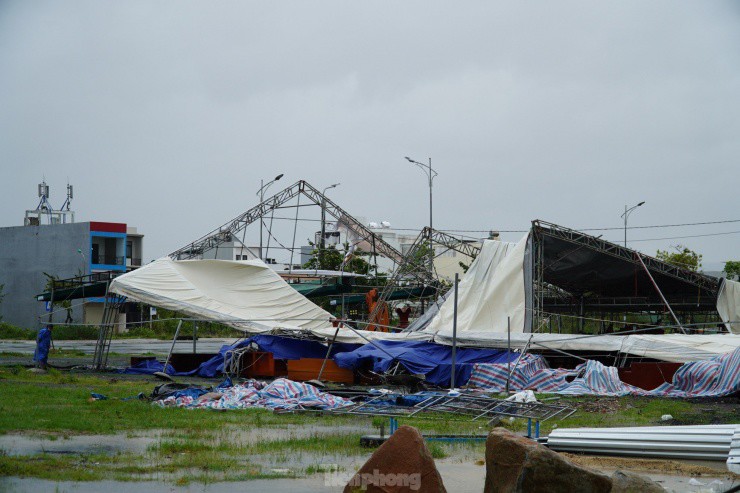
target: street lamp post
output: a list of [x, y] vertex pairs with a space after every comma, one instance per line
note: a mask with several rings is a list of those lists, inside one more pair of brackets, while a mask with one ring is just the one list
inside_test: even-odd
[[335, 183], [324, 188], [322, 192], [321, 207], [321, 231], [320, 235], [318, 258], [319, 262], [318, 268], [323, 268], [323, 252], [325, 245], [325, 215], [326, 199], [325, 195], [327, 190], [334, 188], [340, 185], [340, 183]]
[[[272, 180], [266, 184], [264, 184], [264, 180], [260, 180], [261, 186], [256, 195], [260, 196], [260, 205], [264, 200], [264, 193], [270, 185], [279, 180], [285, 175], [281, 173]], [[263, 221], [260, 217], [260, 234], [259, 255], [260, 259], [264, 260], [263, 257]]]
[[645, 201], [643, 201], [629, 208], [625, 204], [625, 211], [620, 217], [624, 217], [624, 246], [627, 247], [627, 223], [629, 215], [637, 208], [645, 204]]
[[428, 240], [429, 244], [429, 268], [430, 274], [434, 273], [433, 268], [434, 254], [432, 233], [433, 229], [433, 198], [432, 194], [433, 184], [433, 180], [438, 174], [431, 166], [431, 158], [428, 158], [428, 164], [424, 164], [414, 160], [409, 157], [405, 157], [406, 160], [420, 168], [427, 175], [429, 188], [429, 236]]

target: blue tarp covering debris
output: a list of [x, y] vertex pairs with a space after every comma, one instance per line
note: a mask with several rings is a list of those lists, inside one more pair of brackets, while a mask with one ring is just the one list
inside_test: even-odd
[[[292, 339], [283, 337], [268, 335], [257, 335], [246, 340], [256, 343], [262, 351], [271, 352], [275, 359], [286, 359], [286, 360], [306, 358], [319, 358], [323, 359], [326, 355], [327, 349], [327, 345], [315, 341], [309, 340]], [[331, 356], [337, 353], [352, 351], [362, 346], [358, 344], [335, 343], [332, 348]]]
[[[132, 374], [152, 374], [156, 372], [164, 372], [164, 364], [161, 362], [154, 359], [147, 359], [149, 360], [144, 360], [131, 367], [125, 369], [121, 373]], [[169, 364], [165, 373], [172, 375], [176, 374], [174, 368]]]
[[[272, 353], [275, 359], [291, 360], [305, 358], [325, 358], [327, 350], [327, 346], [316, 341], [295, 339], [269, 335], [257, 335], [231, 345], [225, 345], [220, 348], [218, 355], [204, 362], [197, 369], [187, 372], [178, 372], [169, 364], [165, 372], [164, 363], [154, 360], [146, 360], [122, 371], [123, 373], [134, 374], [151, 374], [157, 372], [163, 372], [175, 376], [199, 376], [209, 378], [220, 376], [223, 372], [225, 359], [232, 357], [229, 353], [253, 344], [263, 351]], [[330, 356], [340, 352], [351, 351], [361, 346], [356, 344], [335, 343], [332, 348]]]
[[[373, 371], [380, 373], [387, 371], [396, 360], [413, 374], [424, 374], [427, 382], [442, 386], [448, 386], [450, 382], [452, 363], [452, 347], [427, 342], [385, 341], [376, 341], [372, 344], [367, 344], [350, 352], [338, 353], [333, 357], [338, 366], [348, 369], [356, 369], [364, 365], [372, 364]], [[471, 375], [474, 363], [505, 363], [516, 360], [518, 354], [498, 350], [458, 348], [456, 354], [455, 386], [459, 387], [466, 384]]]

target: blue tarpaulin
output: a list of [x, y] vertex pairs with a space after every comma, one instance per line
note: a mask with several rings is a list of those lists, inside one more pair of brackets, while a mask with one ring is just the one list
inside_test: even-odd
[[[257, 335], [246, 340], [257, 344], [262, 351], [271, 352], [275, 359], [282, 359], [291, 360], [305, 358], [319, 358], [323, 359], [326, 355], [328, 346], [319, 342], [311, 340], [292, 339], [283, 337], [268, 335]], [[330, 356], [338, 353], [352, 351], [362, 346], [358, 344], [334, 343]]]
[[[156, 359], [149, 359], [141, 361], [132, 367], [126, 369], [121, 372], [128, 374], [152, 374], [156, 372], [164, 372], [164, 364]], [[176, 374], [174, 368], [170, 365], [168, 365], [166, 373], [171, 375]]]
[[36, 342], [37, 344], [34, 355], [34, 361], [43, 365], [46, 365], [50, 348], [51, 342], [51, 330], [47, 327], [43, 327], [38, 333]]
[[[452, 347], [428, 342], [386, 341], [374, 341], [350, 352], [338, 353], [333, 357], [338, 366], [348, 369], [356, 369], [362, 366], [371, 364], [374, 371], [380, 373], [387, 371], [396, 360], [413, 374], [424, 374], [427, 381], [435, 385], [448, 386], [451, 378], [452, 358]], [[463, 386], [470, 377], [475, 363], [504, 363], [517, 360], [518, 354], [505, 351], [484, 349], [457, 348], [455, 369], [455, 387]]]
[[[219, 376], [223, 373], [225, 357], [228, 357], [227, 353], [248, 346], [253, 343], [263, 351], [272, 353], [274, 358], [288, 360], [306, 358], [325, 358], [328, 346], [316, 341], [295, 339], [269, 335], [257, 335], [231, 345], [225, 345], [220, 348], [218, 355], [204, 362], [197, 369], [187, 372], [176, 372], [172, 366], [168, 364], [167, 374], [177, 376], [191, 376], [195, 375], [209, 378]], [[155, 360], [147, 360], [123, 371], [124, 373], [139, 374], [148, 374], [165, 371], [163, 363]], [[337, 343], [333, 345], [331, 355], [340, 352], [351, 351], [361, 346], [356, 344]]]

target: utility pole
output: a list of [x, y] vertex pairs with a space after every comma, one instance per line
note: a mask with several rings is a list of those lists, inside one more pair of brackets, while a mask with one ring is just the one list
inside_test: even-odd
[[321, 203], [321, 227], [320, 238], [318, 248], [318, 267], [319, 269], [323, 268], [323, 252], [325, 248], [325, 226], [326, 218], [325, 214], [326, 204], [326, 199], [325, 195], [327, 190], [336, 187], [340, 185], [340, 183], [335, 183], [324, 188], [322, 192]]
[[637, 208], [645, 204], [645, 201], [643, 201], [630, 208], [625, 204], [625, 211], [620, 217], [624, 217], [624, 247], [627, 248], [627, 225], [628, 217], [631, 213], [633, 211]]
[[414, 160], [409, 157], [405, 157], [406, 160], [420, 168], [426, 175], [428, 179], [429, 193], [429, 230], [428, 234], [429, 254], [429, 271], [432, 275], [434, 271], [433, 261], [434, 263], [433, 232], [433, 179], [439, 174], [434, 170], [432, 169], [431, 162], [431, 158], [428, 158], [428, 164], [424, 164]]
[[[264, 200], [264, 193], [267, 189], [271, 185], [275, 182], [281, 179], [284, 175], [281, 173], [272, 180], [266, 184], [264, 184], [264, 180], [260, 180], [261, 185], [257, 193], [260, 198], [260, 205]], [[259, 252], [259, 256], [262, 261], [263, 259], [263, 221], [260, 217], [260, 229]]]

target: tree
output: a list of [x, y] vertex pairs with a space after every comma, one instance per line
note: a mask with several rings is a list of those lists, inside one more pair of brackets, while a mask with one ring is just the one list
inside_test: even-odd
[[462, 269], [463, 273], [467, 273], [470, 267], [477, 257], [477, 253], [471, 257], [470, 262], [466, 264], [462, 261], [457, 262]]
[[400, 268], [400, 275], [411, 275], [420, 272], [428, 272], [429, 268], [429, 259], [431, 250], [429, 245], [427, 242], [414, 245], [414, 249], [411, 254], [407, 253], [404, 263]]
[[731, 280], [740, 278], [740, 261], [727, 261], [723, 270], [726, 274], [728, 279], [732, 279]]
[[[308, 269], [329, 270], [351, 272], [361, 274], [368, 274], [370, 270], [370, 264], [362, 257], [368, 255], [359, 249], [355, 251], [351, 258], [342, 269], [345, 258], [344, 252], [336, 249], [335, 245], [330, 245], [321, 251], [314, 243], [310, 242], [313, 247], [311, 259], [302, 266]], [[345, 251], [348, 251], [349, 245], [345, 244]]]
[[676, 251], [665, 250], [667, 251], [658, 250], [656, 256], [658, 259], [681, 268], [696, 272], [701, 267], [702, 255], [697, 253], [682, 245], [677, 245], [672, 247]]

